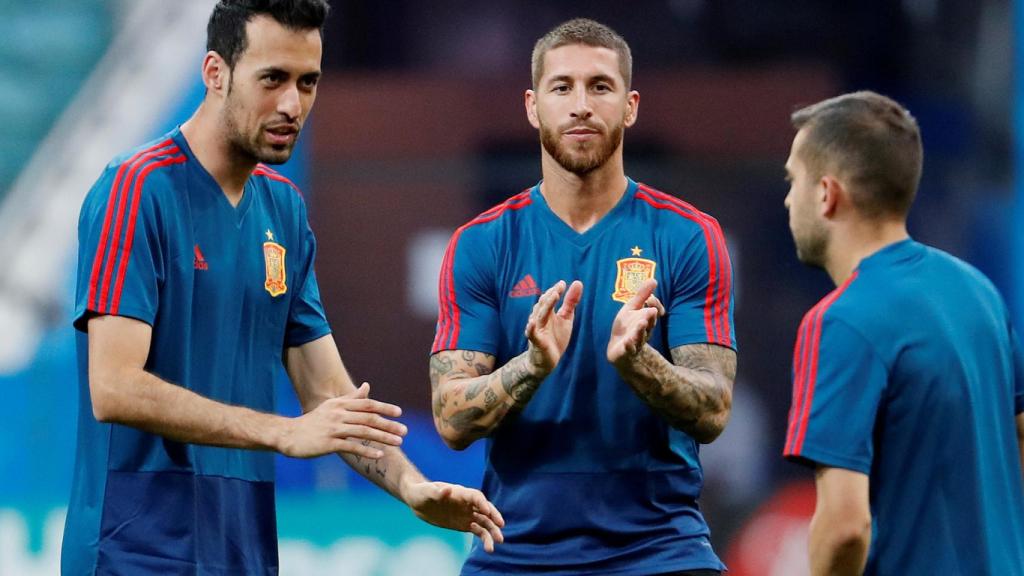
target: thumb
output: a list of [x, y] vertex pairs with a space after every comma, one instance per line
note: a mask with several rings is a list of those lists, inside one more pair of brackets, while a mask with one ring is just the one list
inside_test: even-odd
[[352, 398], [360, 399], [369, 398], [370, 386], [368, 382], [363, 382], [355, 391], [350, 394]]
[[657, 285], [657, 281], [653, 279], [646, 279], [640, 286], [634, 295], [624, 306], [634, 310], [638, 310], [644, 307], [645, 303], [652, 295]]

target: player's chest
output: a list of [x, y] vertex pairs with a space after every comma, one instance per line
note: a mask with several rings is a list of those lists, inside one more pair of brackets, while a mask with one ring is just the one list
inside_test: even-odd
[[541, 294], [560, 280], [570, 283], [576, 279], [583, 283], [583, 293], [579, 313], [589, 316], [588, 320], [598, 325], [610, 325], [623, 303], [627, 302], [646, 279], [657, 279], [659, 287], [655, 293], [659, 295], [667, 290], [667, 252], [654, 235], [648, 232], [642, 231], [633, 234], [622, 232], [607, 235], [599, 241], [579, 246], [562, 238], [552, 238], [530, 245], [523, 243], [514, 245], [502, 256], [495, 288], [503, 322], [510, 326], [524, 326], [534, 305]]
[[208, 210], [195, 213], [187, 224], [187, 233], [178, 242], [179, 257], [176, 268], [181, 277], [180, 285], [189, 287], [192, 305], [204, 308], [208, 314], [219, 314], [231, 309], [238, 309], [245, 315], [269, 316], [278, 308], [283, 315], [295, 286], [300, 248], [290, 229], [280, 219], [269, 213], [251, 209], [241, 218], [233, 212], [222, 210]]

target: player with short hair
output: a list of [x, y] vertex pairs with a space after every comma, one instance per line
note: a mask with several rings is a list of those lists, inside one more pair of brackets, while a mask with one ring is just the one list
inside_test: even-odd
[[793, 397], [784, 456], [816, 467], [817, 504], [810, 530], [810, 561], [812, 575], [867, 574], [947, 575], [1024, 574], [1024, 499], [1022, 495], [1021, 455], [1024, 451], [1024, 356], [1003, 300], [988, 278], [965, 262], [910, 238], [905, 224], [922, 171], [922, 146], [917, 122], [901, 104], [873, 92], [857, 92], [830, 99], [796, 111], [791, 118], [797, 131], [785, 169], [791, 186], [785, 200], [798, 257], [803, 263], [825, 269], [838, 287], [808, 312], [800, 325], [793, 361]]
[[736, 361], [732, 311], [731, 267], [722, 231], [716, 220], [679, 199], [629, 179], [623, 170], [622, 133], [636, 121], [640, 94], [631, 89], [631, 59], [627, 43], [611, 29], [592, 20], [576, 19], [558, 26], [538, 41], [533, 54], [533, 87], [525, 92], [526, 116], [540, 134], [543, 181], [474, 218], [454, 233], [444, 258], [440, 279], [440, 311], [430, 364], [435, 426], [450, 446], [460, 449], [484, 437], [487, 443], [484, 491], [501, 509], [508, 522], [503, 546], [489, 557], [474, 548], [462, 574], [643, 575], [717, 575], [724, 567], [711, 547], [708, 528], [697, 505], [703, 482], [697, 445], [715, 440], [728, 420]]
[[[502, 517], [478, 490], [427, 481], [397, 448], [407, 428], [396, 421], [400, 408], [371, 399], [367, 383], [357, 389], [343, 366], [324, 313], [313, 268], [316, 246], [303, 198], [291, 182], [266, 165], [287, 161], [313, 104], [321, 71], [322, 31], [328, 7], [324, 0], [221, 0], [212, 13], [202, 75], [207, 91], [202, 104], [184, 125], [109, 164], [83, 202], [79, 225], [80, 244], [75, 318], [80, 382], [79, 443], [62, 551], [63, 575], [278, 574], [273, 451], [298, 458], [334, 453], [435, 525], [476, 533], [489, 551], [501, 538]], [[306, 414], [294, 419], [274, 415], [274, 378], [283, 362]]]

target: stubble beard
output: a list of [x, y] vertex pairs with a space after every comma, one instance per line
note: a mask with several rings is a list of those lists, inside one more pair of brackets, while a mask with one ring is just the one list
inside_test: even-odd
[[260, 126], [250, 134], [245, 134], [235, 118], [241, 116], [237, 99], [231, 97], [230, 88], [223, 112], [223, 119], [227, 142], [234, 157], [248, 162], [275, 165], [283, 164], [290, 159], [298, 134], [291, 144], [280, 146], [274, 146], [260, 140], [264, 131], [264, 126]]
[[604, 165], [618, 149], [621, 145], [623, 138], [624, 127], [621, 123], [614, 126], [606, 138], [595, 143], [583, 142], [572, 144], [563, 144], [560, 140], [561, 133], [552, 129], [541, 122], [540, 130], [542, 146], [564, 169], [579, 176], [584, 176]]
[[804, 233], [798, 236], [794, 231], [793, 236], [798, 260], [805, 265], [818, 268], [825, 268], [826, 264], [826, 257], [830, 238], [827, 230], [822, 226], [815, 224]]

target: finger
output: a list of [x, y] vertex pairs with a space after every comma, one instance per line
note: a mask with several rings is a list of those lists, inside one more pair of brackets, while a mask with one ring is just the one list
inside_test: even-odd
[[338, 423], [342, 425], [360, 425], [364, 426], [399, 436], [405, 436], [408, 432], [408, 428], [400, 422], [388, 419], [373, 413], [348, 411], [340, 415]]
[[535, 305], [532, 317], [541, 328], [546, 325], [554, 307], [561, 295], [565, 289], [565, 281], [560, 281], [545, 292]]
[[474, 512], [475, 523], [486, 529], [491, 536], [495, 543], [499, 543], [503, 542], [503, 534], [499, 527], [495, 523], [492, 518], [479, 512]]
[[656, 308], [646, 308], [640, 312], [642, 312], [645, 323], [648, 330], [652, 329], [656, 324], [659, 314]]
[[341, 397], [330, 400], [338, 408], [350, 411], [378, 414], [385, 417], [394, 418], [401, 416], [402, 412], [401, 408], [396, 405], [366, 398], [355, 399]]
[[477, 510], [488, 515], [497, 526], [502, 527], [506, 524], [503, 517], [499, 511], [491, 502], [487, 500], [483, 493], [477, 490], [473, 490], [471, 498], [474, 506]]
[[557, 314], [560, 318], [569, 319], [573, 316], [575, 309], [581, 300], [583, 285], [579, 280], [575, 280], [568, 288], [563, 299], [563, 302]]
[[365, 445], [360, 442], [348, 439], [337, 439], [332, 445], [332, 452], [343, 452], [375, 460], [383, 457], [383, 451], [378, 448], [369, 445]]
[[360, 425], [343, 425], [335, 429], [332, 433], [334, 437], [362, 440], [367, 440], [390, 446], [400, 446], [403, 441], [402, 436], [382, 431], [376, 428]]
[[657, 285], [657, 281], [653, 279], [647, 279], [638, 287], [637, 291], [631, 299], [623, 305], [624, 307], [635, 310], [643, 308], [644, 304], [652, 294]]
[[485, 551], [492, 554], [494, 550], [494, 542], [490, 533], [475, 522], [470, 524], [470, 531], [478, 537], [482, 541]]
[[645, 301], [644, 306], [650, 308], [655, 308], [658, 312], [658, 316], [665, 316], [666, 310], [664, 306], [656, 296], [652, 295]]
[[528, 321], [525, 329], [524, 330], [524, 334], [526, 338], [532, 340], [536, 330], [536, 324], [532, 316]]

